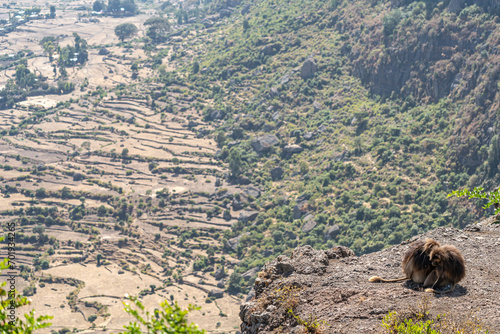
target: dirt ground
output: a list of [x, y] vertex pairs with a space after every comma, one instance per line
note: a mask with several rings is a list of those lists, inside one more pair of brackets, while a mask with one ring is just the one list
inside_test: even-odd
[[[485, 221], [462, 230], [441, 227], [414, 238], [416, 240], [431, 238], [443, 244], [451, 244], [456, 246], [464, 256], [466, 263], [466, 276], [451, 293], [441, 294], [426, 293], [419, 285], [411, 281], [405, 281], [397, 283], [371, 283], [367, 280], [373, 276], [380, 276], [388, 279], [402, 277], [401, 260], [408, 247], [408, 242], [377, 252], [357, 257], [353, 255], [342, 258], [326, 256], [323, 251], [317, 251], [304, 247], [296, 249], [291, 258], [284, 257], [266, 265], [263, 270], [272, 272], [276, 269], [291, 266], [286, 275], [275, 275], [270, 279], [263, 279], [257, 286], [257, 298], [242, 305], [242, 333], [275, 333], [279, 328], [282, 332], [299, 333], [304, 329], [280, 307], [279, 300], [268, 298], [281, 288], [292, 286], [297, 289], [295, 295], [291, 294], [284, 299], [296, 298], [298, 302], [294, 308], [294, 314], [303, 319], [313, 319], [318, 324], [322, 324], [323, 333], [382, 333], [382, 322], [385, 315], [394, 311], [402, 315], [416, 313], [410, 310], [422, 310], [429, 312], [429, 318], [435, 318], [440, 315], [461, 326], [462, 332], [473, 333], [472, 329], [466, 325], [475, 324], [476, 329], [483, 328], [482, 334], [487, 328], [489, 333], [500, 333], [498, 326], [500, 317], [500, 289], [498, 283], [500, 271], [496, 265], [500, 259], [500, 225], [492, 222], [498, 219], [493, 217]], [[269, 305], [278, 306], [271, 309]], [[260, 316], [267, 312], [266, 317]]]

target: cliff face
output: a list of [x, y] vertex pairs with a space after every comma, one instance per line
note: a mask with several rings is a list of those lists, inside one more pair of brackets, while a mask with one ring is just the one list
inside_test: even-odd
[[402, 278], [401, 262], [403, 254], [407, 250], [409, 242], [405, 242], [382, 251], [357, 257], [347, 248], [338, 246], [326, 251], [317, 251], [308, 246], [296, 248], [290, 257], [281, 256], [266, 264], [255, 283], [255, 297], [241, 306], [241, 333], [307, 333], [305, 322], [318, 324], [323, 333], [381, 333], [383, 316], [394, 310], [400, 315], [426, 303], [431, 317], [446, 314], [446, 318], [459, 322], [464, 319], [476, 317], [478, 322], [489, 328], [489, 333], [500, 333], [498, 326], [500, 315], [500, 269], [497, 265], [500, 261], [500, 224], [493, 222], [497, 219], [493, 217], [476, 225], [470, 225], [463, 230], [441, 227], [413, 239], [433, 238], [443, 244], [454, 244], [465, 256], [467, 273], [465, 279], [458, 284], [453, 292], [441, 295], [426, 293], [416, 284], [410, 281], [395, 283], [368, 283], [369, 277], [376, 275], [388, 278]]

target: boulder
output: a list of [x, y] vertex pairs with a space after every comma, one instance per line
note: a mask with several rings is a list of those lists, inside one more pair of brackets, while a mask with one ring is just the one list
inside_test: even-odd
[[266, 250], [261, 254], [265, 257], [266, 257], [270, 256], [274, 254], [274, 250], [270, 249]]
[[282, 167], [277, 167], [273, 169], [270, 172], [272, 180], [275, 181], [280, 180], [282, 178], [284, 171]]
[[304, 133], [303, 137], [304, 139], [309, 141], [310, 140], [314, 138], [315, 136], [316, 135], [312, 132], [308, 132]]
[[251, 197], [257, 198], [261, 196], [261, 193], [259, 189], [255, 187], [249, 186], [242, 192], [244, 193], [248, 196], [253, 196]]
[[224, 17], [228, 17], [232, 14], [232, 10], [228, 9], [221, 9], [219, 12], [219, 14], [221, 18]]
[[219, 280], [226, 276], [226, 274], [222, 268], [219, 268], [214, 274], [215, 279], [218, 280]]
[[240, 213], [238, 220], [244, 223], [247, 223], [253, 221], [258, 216], [259, 212], [257, 211], [244, 211]]
[[318, 101], [314, 101], [313, 104], [314, 111], [318, 111], [321, 110], [321, 105]]
[[229, 149], [238, 145], [242, 142], [238, 140], [239, 141], [232, 141], [226, 144], [227, 148]]
[[236, 199], [234, 199], [232, 203], [232, 207], [234, 211], [239, 211], [239, 210], [243, 209], [243, 203], [240, 201]]
[[294, 144], [288, 144], [290, 145], [286, 145], [283, 149], [283, 151], [288, 158], [294, 154], [299, 153], [303, 151], [303, 149], [300, 145]]
[[101, 49], [100, 47], [100, 51], [99, 49], [98, 55], [107, 55], [111, 52], [109, 50], [104, 47], [102, 47]]
[[218, 299], [223, 298], [224, 294], [224, 291], [222, 290], [217, 289], [213, 289], [209, 291], [208, 296], [210, 297], [214, 297]]
[[303, 215], [307, 213], [307, 201], [303, 201], [298, 203], [294, 206], [293, 213], [293, 218], [296, 219], [300, 219]]
[[279, 140], [276, 136], [268, 134], [254, 139], [252, 142], [252, 146], [254, 150], [258, 153], [263, 153], [268, 151], [274, 146], [278, 144], [279, 144]]
[[265, 46], [261, 49], [261, 53], [262, 53], [265, 55], [271, 56], [277, 54], [281, 49], [281, 44], [279, 43], [275, 43], [273, 44], [269, 44]]
[[211, 113], [210, 117], [212, 120], [223, 119], [226, 115], [224, 111], [218, 110], [216, 110]]
[[313, 59], [307, 59], [303, 64], [300, 69], [300, 74], [301, 78], [305, 80], [305, 79], [312, 78], [316, 72], [317, 70], [317, 66]]
[[242, 275], [243, 278], [248, 281], [249, 280], [257, 275], [260, 270], [260, 267], [255, 267], [253, 268], [248, 270], [244, 273]]
[[459, 14], [462, 9], [464, 4], [463, 1], [464, 0], [451, 0], [448, 5], [447, 10], [452, 13]]
[[317, 223], [313, 215], [309, 214], [308, 213], [304, 219], [304, 223], [302, 227], [302, 231], [305, 233], [308, 233], [317, 226]]
[[338, 225], [333, 225], [325, 231], [325, 239], [330, 240], [332, 239], [340, 233], [340, 229]]
[[236, 251], [238, 246], [239, 246], [239, 242], [240, 238], [244, 235], [248, 235], [250, 233], [243, 233], [242, 235], [232, 238], [228, 240], [227, 239], [227, 244], [225, 245], [229, 250]]
[[241, 185], [247, 185], [251, 183], [251, 180], [247, 177], [243, 176], [239, 176], [237, 180], [237, 183]]

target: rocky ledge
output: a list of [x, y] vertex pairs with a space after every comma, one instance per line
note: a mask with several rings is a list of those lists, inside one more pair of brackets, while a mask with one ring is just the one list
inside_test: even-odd
[[[423, 303], [427, 304], [430, 316], [434, 317], [438, 314], [457, 319], [473, 316], [489, 328], [489, 333], [500, 333], [500, 227], [494, 216], [476, 225], [470, 225], [463, 230], [445, 227], [441, 227], [384, 250], [358, 257], [347, 247], [338, 246], [326, 251], [318, 251], [308, 246], [296, 248], [290, 257], [280, 256], [264, 266], [255, 283], [255, 297], [241, 305], [240, 315], [242, 333], [306, 333], [304, 322], [319, 324], [322, 333], [381, 333], [383, 317], [391, 311], [402, 313]], [[410, 281], [395, 283], [368, 283], [370, 276], [378, 275], [387, 278], [402, 278], [401, 260], [411, 241], [430, 237], [443, 244], [454, 244], [466, 258], [466, 277], [458, 284], [453, 292], [442, 295], [427, 293], [418, 285]]]

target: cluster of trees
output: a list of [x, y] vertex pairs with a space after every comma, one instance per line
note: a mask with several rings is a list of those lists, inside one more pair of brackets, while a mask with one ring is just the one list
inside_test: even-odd
[[[170, 32], [171, 27], [168, 18], [162, 17], [152, 17], [145, 21], [144, 25], [147, 27], [146, 36], [155, 43], [163, 42], [167, 37], [168, 32]], [[131, 38], [137, 34], [138, 30], [137, 26], [131, 23], [124, 23], [115, 27], [115, 34], [123, 43], [127, 39]]]
[[100, 0], [96, 0], [93, 4], [93, 11], [99, 12], [103, 11], [108, 12], [112, 14], [137, 14], [138, 8], [134, 1], [135, 0], [109, 0], [107, 7], [104, 1]]

